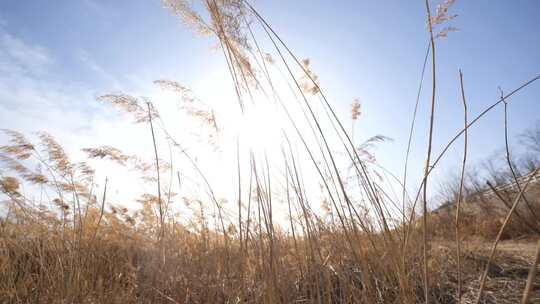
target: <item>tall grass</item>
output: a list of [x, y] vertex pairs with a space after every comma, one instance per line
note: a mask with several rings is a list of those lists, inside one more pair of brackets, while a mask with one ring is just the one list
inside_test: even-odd
[[[499, 241], [533, 176], [519, 189], [485, 264], [479, 251], [467, 251], [460, 243], [461, 236], [467, 233], [460, 211], [467, 150], [466, 140], [457, 210], [453, 227], [457, 250], [457, 265], [450, 258], [454, 252], [434, 242], [436, 220], [428, 208], [428, 178], [451, 145], [485, 114], [540, 77], [535, 77], [468, 121], [463, 81], [460, 71], [460, 85], [465, 113], [465, 127], [447, 144], [439, 155], [432, 155], [436, 99], [436, 39], [446, 36], [453, 28], [434, 29], [456, 17], [448, 13], [453, 1], [444, 1], [432, 17], [428, 0], [426, 6], [430, 45], [425, 62], [431, 53], [432, 85], [429, 137], [424, 176], [415, 198], [410, 199], [404, 182], [396, 178], [403, 187], [401, 205], [384, 191], [386, 180], [377, 176], [381, 170], [369, 155], [368, 146], [385, 138], [377, 136], [358, 146], [332, 106], [307, 60], [300, 60], [260, 13], [248, 2], [241, 0], [205, 0], [200, 2], [206, 11], [200, 14], [185, 0], [166, 0], [163, 4], [195, 31], [217, 38], [230, 74], [239, 110], [244, 115], [264, 103], [275, 104], [287, 120], [276, 125], [283, 136], [279, 159], [269, 159], [269, 155], [252, 148], [242, 152], [242, 137], [235, 138], [236, 156], [235, 172], [230, 172], [237, 184], [237, 201], [234, 208], [229, 207], [217, 196], [204, 168], [168, 127], [155, 105], [149, 100], [124, 94], [107, 94], [98, 99], [132, 116], [135, 122], [148, 127], [148, 149], [154, 153], [150, 161], [109, 146], [85, 148], [89, 159], [103, 159], [130, 169], [152, 184], [155, 191], [140, 196], [141, 209], [132, 210], [114, 205], [107, 198], [108, 178], [104, 181], [102, 193], [94, 180], [95, 173], [87, 162], [74, 162], [51, 135], [42, 133], [33, 141], [17, 131], [5, 130], [9, 142], [0, 147], [3, 168], [0, 172], [0, 184], [6, 207], [1, 219], [0, 301], [10, 303], [418, 303], [455, 303], [465, 299], [480, 302]], [[219, 130], [214, 112], [201, 104], [188, 88], [173, 81], [159, 80], [156, 84], [178, 93], [184, 103], [183, 109], [217, 134]], [[186, 161], [194, 175], [187, 177], [201, 182], [200, 196], [183, 198], [193, 211], [192, 217], [179, 219], [172, 204], [178, 200], [174, 192], [183, 190], [180, 169], [175, 169], [175, 157]], [[322, 209], [306, 185], [306, 165], [314, 172], [323, 192]], [[531, 267], [531, 278], [521, 281], [524, 301], [530, 298], [536, 268]], [[280, 201], [284, 202], [287, 223], [276, 220]], [[354, 121], [360, 115], [359, 104], [353, 103], [351, 115]], [[423, 212], [418, 216], [416, 207], [421, 194]], [[279, 82], [287, 84], [289, 95], [282, 91]], [[43, 198], [37, 200], [27, 193], [39, 193]], [[484, 271], [480, 281], [477, 276], [482, 267]], [[160, 143], [169, 148], [161, 152]], [[470, 287], [479, 282], [478, 290]]]

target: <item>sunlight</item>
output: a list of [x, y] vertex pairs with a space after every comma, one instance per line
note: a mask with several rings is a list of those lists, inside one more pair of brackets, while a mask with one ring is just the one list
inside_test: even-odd
[[[44, 4], [37, 1], [0, 1], [0, 122], [0, 188], [0, 303], [460, 303], [464, 302], [538, 303], [534, 287], [540, 253], [540, 121], [533, 127], [528, 126], [536, 118], [539, 75], [526, 79], [536, 72], [540, 44], [526, 31], [537, 25], [534, 4], [501, 2], [453, 5], [455, 0], [395, 1], [350, 1], [340, 4], [301, 0], [280, 3], [236, 0], [183, 0], [127, 1], [86, 0]], [[506, 87], [493, 99], [498, 83]], [[40, 19], [28, 17], [38, 11]]]
[[220, 143], [224, 145], [224, 149], [232, 149], [236, 150], [237, 138], [245, 148], [260, 151], [274, 151], [278, 146], [278, 152], [281, 141], [281, 133], [284, 123], [282, 115], [276, 105], [271, 103], [258, 91], [253, 91], [253, 100], [244, 100], [245, 107], [243, 113], [240, 107], [238, 101], [231, 84], [230, 75], [226, 69], [222, 68], [212, 73], [202, 81], [204, 83], [203, 87], [212, 87], [212, 90], [206, 90], [194, 91], [195, 95], [199, 95], [211, 105], [216, 114], [219, 125], [223, 134], [219, 134], [223, 137]]

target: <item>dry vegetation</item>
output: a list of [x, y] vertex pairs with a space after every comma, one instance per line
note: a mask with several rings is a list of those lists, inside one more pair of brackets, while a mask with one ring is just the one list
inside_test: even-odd
[[[526, 172], [512, 171], [510, 177], [495, 183], [489, 195], [484, 185], [476, 189], [466, 180], [467, 148], [465, 143], [462, 171], [448, 204], [432, 213], [428, 209], [428, 177], [449, 148], [489, 111], [499, 105], [507, 106], [510, 97], [537, 80], [538, 76], [506, 95], [473, 119], [468, 118], [465, 90], [461, 74], [462, 102], [464, 106], [464, 127], [439, 155], [432, 153], [431, 141], [436, 104], [436, 43], [455, 29], [447, 24], [456, 16], [449, 13], [453, 1], [444, 1], [432, 15], [426, 0], [430, 41], [426, 61], [432, 63], [431, 92], [432, 113], [425, 172], [421, 188], [411, 197], [403, 190], [403, 202], [395, 202], [385, 192], [366, 147], [385, 138], [377, 137], [357, 146], [333, 110], [307, 60], [299, 60], [262, 16], [243, 0], [203, 0], [204, 14], [198, 14], [186, 0], [167, 0], [163, 3], [198, 33], [215, 37], [226, 60], [234, 84], [240, 111], [247, 111], [256, 103], [253, 97], [255, 91], [263, 92], [267, 102], [275, 102], [286, 114], [292, 102], [302, 108], [307, 132], [290, 116], [291, 129], [283, 146], [281, 182], [276, 180], [263, 156], [253, 154], [246, 160], [238, 157], [238, 192], [235, 215], [217, 198], [194, 157], [170, 134], [153, 102], [123, 94], [109, 94], [98, 98], [133, 116], [135, 122], [149, 127], [153, 161], [126, 154], [114, 147], [104, 146], [84, 149], [90, 159], [103, 159], [138, 172], [155, 190], [139, 197], [140, 209], [130, 210], [108, 204], [106, 179], [97, 187], [92, 168], [86, 162], [73, 162], [53, 137], [43, 132], [34, 141], [15, 131], [5, 130], [9, 142], [0, 147], [0, 184], [3, 195], [0, 237], [0, 303], [436, 303], [539, 303], [540, 297], [536, 267], [539, 252], [532, 243], [538, 239], [540, 207], [539, 203], [538, 164], [530, 161]], [[191, 219], [178, 219], [171, 204], [180, 198], [173, 192], [180, 189], [180, 174], [173, 169], [173, 154], [188, 160], [204, 184], [206, 199], [190, 198], [183, 199], [196, 211]], [[185, 87], [172, 81], [161, 80], [155, 83], [182, 96], [184, 110], [207, 126], [213, 136], [220, 132], [215, 115]], [[297, 138], [310, 163], [318, 172], [325, 197], [322, 211], [306, 192], [298, 159], [288, 138]], [[274, 86], [270, 65], [283, 66], [283, 73], [295, 94], [295, 100], [286, 103]], [[277, 200], [282, 200], [287, 208], [289, 223], [278, 223], [275, 218]], [[272, 54], [263, 52], [258, 41], [264, 38], [273, 46]], [[351, 113], [354, 122], [360, 115], [360, 104], [355, 100]], [[344, 157], [350, 165], [347, 173], [340, 169], [339, 163]], [[322, 116], [312, 110], [316, 102], [325, 110]], [[170, 151], [159, 151], [157, 142], [166, 142]], [[522, 242], [504, 243], [499, 241], [520, 237]], [[516, 181], [518, 186], [509, 190], [501, 186]], [[29, 192], [41, 194], [39, 202], [29, 197]], [[535, 133], [530, 133], [529, 143], [534, 143]], [[293, 69], [301, 70], [302, 76], [295, 76]]]

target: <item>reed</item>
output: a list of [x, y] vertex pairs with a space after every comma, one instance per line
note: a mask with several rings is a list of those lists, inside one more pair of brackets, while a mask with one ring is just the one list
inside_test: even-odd
[[[437, 80], [436, 42], [456, 29], [446, 24], [456, 17], [449, 12], [454, 1], [445, 0], [432, 16], [429, 2], [425, 0], [429, 38], [411, 125], [402, 181], [376, 163], [370, 147], [389, 138], [377, 135], [358, 145], [354, 139], [354, 122], [362, 117], [359, 100], [352, 101], [350, 125], [337, 114], [309, 60], [301, 60], [254, 6], [243, 0], [200, 0], [205, 13], [195, 10], [187, 0], [163, 0], [163, 5], [197, 33], [217, 39], [234, 87], [237, 109], [243, 116], [266, 104], [275, 105], [284, 119], [274, 126], [282, 136], [277, 157], [251, 146], [240, 136], [234, 137], [235, 167], [230, 173], [237, 191], [233, 207], [219, 197], [208, 175], [213, 174], [167, 123], [156, 102], [122, 93], [101, 95], [97, 100], [130, 117], [149, 131], [136, 139], [145, 142], [152, 158], [124, 153], [121, 149], [109, 146], [83, 148], [88, 160], [75, 163], [51, 134], [41, 133], [32, 138], [13, 130], [4, 130], [8, 142], [0, 147], [0, 189], [5, 200], [0, 229], [0, 303], [430, 303], [481, 303], [487, 288], [499, 303], [533, 300], [538, 249], [532, 267], [505, 253], [494, 256], [506, 229], [514, 229], [513, 214], [532, 220], [537, 202], [530, 198], [539, 188], [531, 182], [540, 169], [536, 168], [524, 184], [519, 184], [518, 173], [511, 171], [519, 189], [509, 207], [503, 219], [465, 212], [473, 197], [466, 192], [468, 130], [501, 102], [506, 108], [511, 97], [540, 78], [535, 76], [469, 121], [462, 71], [458, 71], [464, 115], [464, 126], [437, 155], [433, 153]], [[436, 165], [463, 134], [464, 149], [456, 207], [446, 217], [429, 208], [428, 180]], [[428, 141], [425, 170], [415, 197], [410, 198], [407, 189], [408, 160], [427, 63], [432, 69]], [[197, 132], [205, 136], [208, 151], [218, 151], [223, 128], [219, 115], [186, 86], [170, 80], [156, 80], [155, 84], [178, 95], [180, 111], [198, 122]], [[105, 177], [103, 185], [96, 185], [92, 161], [104, 161], [127, 170], [153, 189], [135, 199], [141, 208], [127, 208], [112, 202], [110, 195], [111, 179]], [[507, 265], [517, 265], [529, 273], [528, 278], [513, 274], [507, 288], [488, 287], [490, 270]], [[464, 240], [479, 235], [473, 227], [481, 225], [498, 232], [489, 253]], [[311, 192], [309, 171], [320, 184], [321, 198]], [[401, 198], [394, 199], [387, 186], [397, 181]], [[184, 183], [197, 184], [198, 195], [188, 196]], [[175, 204], [183, 204], [192, 214], [178, 214]], [[517, 207], [522, 200], [528, 204], [527, 212]], [[27, 193], [39, 193], [44, 199], [37, 200]], [[280, 211], [286, 214], [287, 221], [278, 220]], [[421, 198], [421, 214], [415, 210]], [[532, 225], [521, 227], [530, 234]], [[512, 167], [507, 143], [508, 164]], [[121, 191], [134, 191], [131, 186]]]

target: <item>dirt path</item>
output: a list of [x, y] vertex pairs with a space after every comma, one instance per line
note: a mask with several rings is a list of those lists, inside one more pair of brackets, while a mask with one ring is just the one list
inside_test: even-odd
[[[496, 254], [489, 268], [485, 291], [481, 303], [519, 303], [524, 289], [526, 280], [535, 254], [537, 240], [532, 239], [515, 240], [503, 241], [498, 244]], [[478, 240], [470, 240], [462, 244], [463, 249], [462, 262], [463, 294], [462, 303], [474, 303], [477, 295], [479, 284], [479, 278], [483, 272], [492, 247], [492, 243]], [[452, 266], [448, 269], [446, 274], [450, 276], [455, 280], [455, 243], [446, 241], [442, 242], [437, 242], [437, 248], [445, 253], [445, 262], [449, 262]], [[540, 303], [540, 271], [537, 276], [535, 285], [530, 303]]]
[[[506, 255], [525, 258], [532, 262], [535, 254], [536, 246], [536, 240], [522, 240], [520, 241], [510, 240], [500, 242], [497, 247], [497, 252]], [[477, 250], [489, 253], [493, 244], [484, 242], [479, 244], [465, 244], [469, 250]]]

